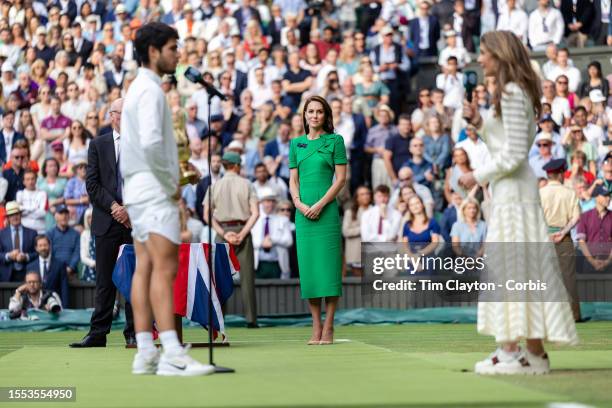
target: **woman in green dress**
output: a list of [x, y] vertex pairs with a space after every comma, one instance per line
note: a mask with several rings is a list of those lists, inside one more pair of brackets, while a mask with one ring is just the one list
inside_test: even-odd
[[[302, 298], [308, 299], [313, 321], [313, 335], [307, 344], [332, 344], [334, 315], [338, 299], [342, 292], [342, 283], [341, 279], [342, 261], [341, 224], [336, 197], [345, 184], [347, 163], [345, 147], [342, 136], [333, 133], [333, 122], [331, 109], [328, 103], [320, 96], [312, 96], [305, 101], [302, 116], [306, 134], [291, 140], [289, 155], [290, 179], [290, 190], [296, 210], [296, 240]], [[322, 301], [324, 297], [326, 305], [326, 318], [323, 325], [321, 321]]]

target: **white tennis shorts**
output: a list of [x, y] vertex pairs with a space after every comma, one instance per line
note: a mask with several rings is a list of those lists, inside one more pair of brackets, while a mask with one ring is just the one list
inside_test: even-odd
[[132, 227], [132, 237], [139, 242], [147, 241], [151, 232], [163, 236], [174, 243], [180, 244], [180, 231], [179, 210], [177, 202], [165, 194], [161, 186], [153, 174], [144, 172], [135, 174], [124, 180], [123, 196]]

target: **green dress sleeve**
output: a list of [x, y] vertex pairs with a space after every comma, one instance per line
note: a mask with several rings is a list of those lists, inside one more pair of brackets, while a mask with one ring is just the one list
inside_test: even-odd
[[297, 166], [296, 150], [295, 149], [294, 142], [295, 138], [290, 141], [289, 151], [288, 166], [291, 170], [291, 168], [296, 168]]
[[336, 135], [336, 138], [334, 148], [334, 152], [333, 156], [334, 164], [337, 165], [347, 164], [346, 150], [343, 138], [341, 135]]

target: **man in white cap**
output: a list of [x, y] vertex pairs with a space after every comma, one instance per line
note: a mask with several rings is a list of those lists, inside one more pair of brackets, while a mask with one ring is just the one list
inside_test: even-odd
[[48, 46], [46, 37], [47, 33], [46, 29], [42, 25], [36, 29], [36, 46], [35, 44], [36, 57], [44, 60], [48, 67], [50, 63], [55, 57], [55, 49]]
[[183, 19], [176, 22], [175, 26], [181, 40], [191, 36], [197, 38], [201, 37], [204, 29], [203, 22], [194, 19], [194, 11], [192, 6], [189, 2], [183, 6]]
[[19, 86], [19, 84], [15, 77], [15, 69], [13, 65], [9, 61], [5, 61], [2, 65], [1, 69], [2, 77], [2, 83], [3, 95], [4, 99], [8, 99], [9, 95], [15, 91], [16, 91]]
[[462, 69], [471, 62], [471, 57], [469, 53], [462, 44], [459, 44], [457, 38], [457, 33], [453, 29], [449, 29], [443, 32], [446, 43], [446, 47], [440, 52], [438, 60], [438, 65], [444, 69], [450, 56], [453, 56], [457, 58], [458, 68]]
[[278, 197], [275, 191], [269, 187], [263, 187], [258, 191], [258, 195], [260, 207], [260, 215], [251, 232], [253, 238], [254, 258], [254, 264], [256, 271], [256, 277], [260, 279], [278, 279], [282, 277], [288, 278], [290, 274], [288, 249], [293, 243], [293, 239], [289, 225], [289, 218], [275, 214], [275, 211]]
[[0, 282], [5, 281], [12, 281], [21, 282], [25, 278], [26, 266], [28, 262], [36, 257], [35, 244], [36, 231], [23, 226], [21, 222], [21, 209], [18, 203], [14, 201], [9, 201], [5, 207], [9, 225], [0, 231]]

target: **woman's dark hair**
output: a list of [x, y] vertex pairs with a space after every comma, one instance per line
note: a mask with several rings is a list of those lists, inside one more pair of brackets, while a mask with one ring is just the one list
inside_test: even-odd
[[305, 132], [307, 135], [309, 132], [309, 126], [306, 120], [306, 114], [308, 106], [311, 102], [319, 102], [323, 107], [325, 118], [324, 122], [322, 127], [325, 133], [329, 134], [334, 132], [333, 119], [331, 108], [327, 101], [320, 96], [316, 95], [310, 97], [305, 101], [302, 114], [302, 119]]
[[596, 77], [599, 79], [603, 79], [602, 70], [601, 65], [599, 61], [593, 61], [589, 63], [587, 67], [587, 73], [590, 68], [593, 67], [596, 69], [597, 73]]
[[47, 168], [48, 162], [52, 161], [55, 162], [56, 165], [58, 170], [58, 173], [59, 175], [60, 165], [59, 161], [54, 158], [48, 158], [44, 161], [41, 172], [44, 178], [45, 177], [46, 178], [48, 174], [47, 172]]
[[[85, 129], [84, 125], [81, 121], [77, 120], [76, 120], [72, 122], [71, 127], [75, 123], [79, 124], [82, 132], [80, 138], [84, 146], [87, 142], [87, 139], [91, 138], [91, 133]], [[72, 127], [68, 135], [69, 141], [72, 142], [73, 138]]]
[[351, 215], [352, 221], [355, 221], [357, 219], [357, 215], [359, 208], [358, 195], [358, 191], [362, 189], [366, 189], [371, 195], [371, 191], [369, 187], [364, 185], [360, 185], [355, 191], [355, 192], [351, 205], [351, 210], [352, 214]]
[[137, 59], [140, 65], [147, 64], [150, 62], [148, 52], [149, 47], [152, 46], [161, 51], [162, 47], [172, 39], [178, 40], [179, 38], [177, 31], [168, 25], [158, 22], [152, 22], [144, 25], [136, 32], [135, 40], [134, 43]]

